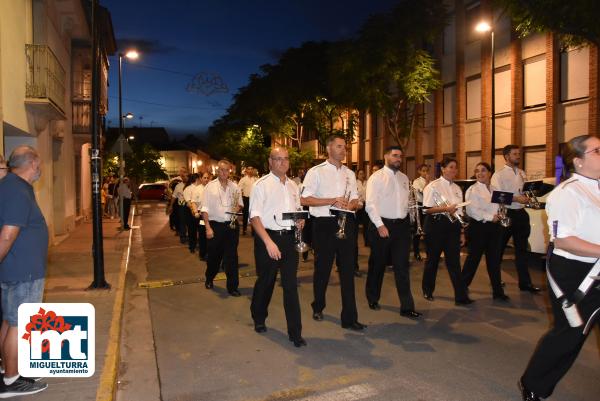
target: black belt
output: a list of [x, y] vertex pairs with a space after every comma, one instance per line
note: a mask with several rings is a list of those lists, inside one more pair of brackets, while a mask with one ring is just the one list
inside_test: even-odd
[[212, 224], [230, 224], [230, 221], [223, 222], [211, 220], [209, 220], [209, 223]]
[[293, 234], [294, 232], [295, 231], [291, 229], [287, 230], [286, 229], [280, 230], [276, 230], [266, 229], [266, 230], [269, 234], [282, 236], [287, 235]]
[[408, 216], [404, 218], [399, 218], [391, 219], [382, 217], [381, 219], [386, 222], [393, 223], [398, 223], [406, 221], [406, 220], [408, 217]]

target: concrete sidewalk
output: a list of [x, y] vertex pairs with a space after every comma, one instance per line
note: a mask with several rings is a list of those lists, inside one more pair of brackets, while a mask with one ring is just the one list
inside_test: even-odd
[[[94, 376], [88, 378], [52, 378], [44, 379], [48, 384], [48, 389], [36, 395], [19, 397], [13, 399], [54, 401], [75, 400], [87, 401], [96, 400], [106, 358], [109, 344], [109, 335], [120, 285], [122, 260], [126, 254], [130, 235], [129, 231], [119, 232], [119, 220], [104, 219], [103, 225], [104, 264], [106, 281], [113, 287], [109, 290], [86, 290], [93, 280], [92, 239], [92, 222], [85, 222], [80, 225], [63, 241], [50, 249], [44, 297], [44, 302], [86, 302], [94, 305], [96, 314], [96, 364]], [[110, 365], [107, 369], [115, 370]]]

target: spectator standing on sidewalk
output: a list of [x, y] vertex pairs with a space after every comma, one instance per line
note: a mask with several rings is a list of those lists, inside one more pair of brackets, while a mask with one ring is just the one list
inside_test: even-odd
[[243, 216], [242, 233], [245, 235], [247, 231], [247, 227], [249, 214], [249, 199], [252, 187], [257, 180], [257, 177], [255, 176], [253, 167], [249, 166], [245, 168], [245, 175], [239, 180], [238, 186], [242, 193], [242, 197], [244, 205], [243, 210]]
[[16, 148], [12, 153], [9, 159], [10, 172], [0, 182], [0, 286], [2, 290], [2, 308], [4, 313], [0, 337], [0, 345], [2, 349], [3, 365], [5, 372], [3, 378], [4, 386], [0, 388], [0, 398], [39, 393], [47, 388], [47, 383], [37, 382], [32, 379], [21, 377], [18, 372], [18, 308], [21, 303], [38, 303], [42, 301], [47, 262], [48, 242], [49, 238], [47, 225], [36, 200], [32, 184], [40, 178], [42, 162], [36, 150], [32, 147], [23, 145]]
[[118, 196], [123, 198], [123, 212], [122, 221], [124, 230], [129, 230], [130, 228], [128, 223], [131, 204], [133, 194], [130, 188], [129, 178], [124, 176], [123, 182], [119, 184], [118, 191]]

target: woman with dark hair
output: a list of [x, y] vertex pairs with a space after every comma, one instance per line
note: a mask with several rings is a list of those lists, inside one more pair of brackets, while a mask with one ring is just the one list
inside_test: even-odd
[[455, 293], [455, 305], [470, 305], [473, 301], [468, 296], [461, 274], [460, 263], [460, 248], [465, 242], [464, 232], [456, 216], [462, 213], [462, 208], [456, 206], [463, 201], [462, 190], [453, 181], [457, 173], [457, 160], [450, 158], [445, 158], [441, 163], [442, 176], [428, 184], [424, 189], [423, 204], [427, 214], [424, 225], [425, 237], [428, 258], [425, 264], [422, 283], [422, 287], [424, 298], [430, 301], [434, 300], [433, 295], [440, 256], [444, 252], [445, 261]]
[[534, 401], [549, 397], [557, 384], [573, 364], [593, 325], [597, 324], [600, 313], [600, 291], [596, 288], [598, 281], [593, 280], [593, 276], [598, 276], [600, 252], [600, 231], [597, 227], [600, 223], [600, 139], [587, 135], [572, 138], [567, 144], [564, 154], [565, 165], [575, 174], [554, 189], [547, 199], [546, 208], [551, 239], [554, 243], [550, 247], [547, 262], [547, 274], [551, 289], [549, 293], [554, 318], [551, 329], [542, 337], [519, 383], [522, 399], [526, 401]]
[[492, 288], [494, 300], [508, 301], [509, 297], [505, 294], [501, 284], [500, 266], [501, 254], [502, 227], [499, 223], [498, 204], [491, 203], [492, 192], [496, 189], [490, 184], [491, 168], [488, 163], [481, 162], [476, 165], [474, 172], [477, 182], [468, 188], [465, 195], [465, 200], [471, 202], [466, 208], [470, 219], [470, 223], [467, 229], [468, 245], [468, 255], [463, 266], [462, 275], [465, 287], [469, 287], [477, 271], [482, 256], [485, 252], [487, 270]]

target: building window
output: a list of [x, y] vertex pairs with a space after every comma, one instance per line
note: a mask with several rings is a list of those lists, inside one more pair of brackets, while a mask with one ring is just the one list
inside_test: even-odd
[[443, 124], [446, 125], [453, 124], [456, 110], [456, 84], [452, 84], [444, 87], [443, 96]]
[[473, 77], [467, 78], [466, 83], [466, 120], [481, 119], [481, 77], [478, 75]]
[[511, 111], [511, 75], [510, 64], [496, 69], [495, 76], [495, 114], [507, 113]]
[[546, 102], [546, 60], [545, 55], [541, 55], [525, 60], [524, 59], [523, 74], [524, 96], [524, 108], [534, 107], [544, 105]]
[[454, 13], [448, 17], [449, 22], [447, 26], [445, 27], [443, 32], [442, 49], [443, 54], [446, 55], [453, 54], [455, 51], [455, 42], [456, 36], [455, 27], [456, 17]]
[[589, 97], [589, 47], [580, 47], [582, 48], [572, 49], [561, 53], [561, 101], [565, 101]]

